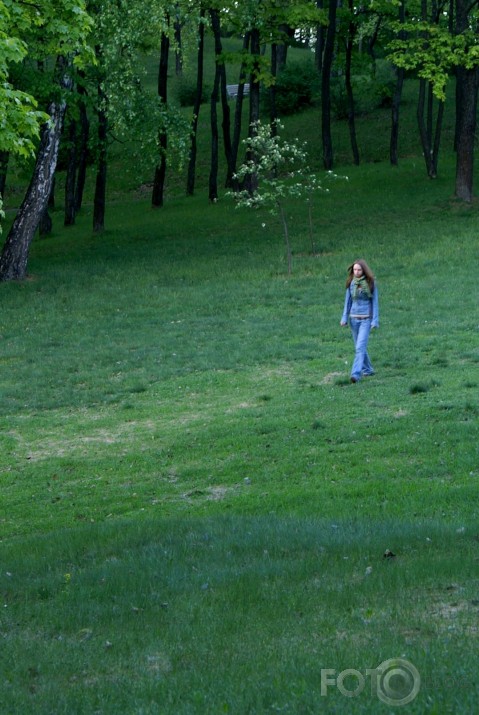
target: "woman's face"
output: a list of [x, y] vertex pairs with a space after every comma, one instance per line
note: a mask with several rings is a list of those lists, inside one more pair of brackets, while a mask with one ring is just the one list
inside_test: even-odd
[[363, 274], [363, 270], [360, 264], [359, 263], [355, 263], [353, 266], [353, 271], [354, 275], [356, 278], [360, 278]]

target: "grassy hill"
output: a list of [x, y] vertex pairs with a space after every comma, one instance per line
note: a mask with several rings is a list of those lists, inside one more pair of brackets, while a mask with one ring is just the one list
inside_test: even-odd
[[[381, 149], [381, 161], [341, 167], [349, 181], [337, 181], [313, 205], [315, 252], [311, 249], [307, 209], [300, 201], [287, 205], [294, 254], [292, 276], [287, 276], [281, 229], [275, 216], [235, 209], [228, 198], [209, 205], [202, 191], [188, 200], [173, 188], [162, 211], [151, 210], [148, 197], [128, 191], [117, 163], [105, 235], [91, 235], [91, 206], [86, 205], [73, 228], [63, 229], [56, 211], [54, 236], [33, 243], [29, 281], [0, 285], [1, 401], [0, 457], [1, 481], [2, 704], [4, 713], [172, 713], [382, 713], [403, 702], [407, 713], [473, 713], [477, 702], [477, 521], [479, 380], [478, 317], [476, 277], [478, 218], [475, 206], [462, 206], [451, 199], [454, 156], [445, 150], [439, 179], [428, 181], [419, 155], [405, 152], [397, 170], [390, 167]], [[369, 344], [377, 375], [352, 386], [348, 381], [353, 346], [348, 331], [339, 327], [347, 265], [361, 254], [377, 272], [382, 323]], [[288, 119], [288, 131], [318, 143], [317, 109]], [[378, 147], [383, 123], [381, 112], [363, 120], [362, 129]]]

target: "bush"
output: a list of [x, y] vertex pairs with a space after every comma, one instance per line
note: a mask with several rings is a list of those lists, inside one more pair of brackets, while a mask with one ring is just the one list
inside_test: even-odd
[[[178, 81], [176, 89], [176, 96], [181, 107], [186, 107], [193, 106], [195, 102], [197, 93], [196, 78], [188, 76], [183, 76]], [[202, 90], [201, 104], [208, 101], [211, 90], [208, 86], [204, 84]]]
[[379, 102], [379, 106], [390, 106], [391, 104], [395, 89], [396, 83], [396, 73], [393, 65], [389, 61], [382, 59], [376, 60], [375, 81]]
[[[352, 79], [353, 92], [355, 112], [355, 115], [366, 114], [374, 109], [378, 104], [378, 100], [373, 80], [370, 75], [354, 75]], [[344, 75], [341, 74], [331, 78], [331, 104], [334, 115], [336, 119], [346, 119], [348, 115], [348, 101]]]
[[[377, 60], [375, 65], [371, 65], [369, 72], [353, 75], [352, 82], [356, 115], [366, 114], [379, 107], [390, 106], [394, 91], [396, 79], [393, 66], [387, 60]], [[345, 119], [348, 114], [348, 106], [344, 75], [339, 73], [331, 81], [331, 100], [334, 113], [337, 119]]]
[[309, 62], [296, 62], [288, 63], [278, 76], [276, 82], [276, 108], [279, 115], [292, 114], [302, 109], [313, 105], [319, 94], [319, 75], [313, 61]]

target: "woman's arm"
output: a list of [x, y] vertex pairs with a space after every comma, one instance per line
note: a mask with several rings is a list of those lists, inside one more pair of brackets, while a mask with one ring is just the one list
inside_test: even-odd
[[378, 294], [378, 290], [375, 284], [372, 299], [372, 317], [371, 328], [379, 328], [379, 315]]
[[347, 325], [349, 314], [351, 309], [352, 301], [350, 290], [349, 286], [346, 290], [343, 313], [340, 323], [343, 326]]

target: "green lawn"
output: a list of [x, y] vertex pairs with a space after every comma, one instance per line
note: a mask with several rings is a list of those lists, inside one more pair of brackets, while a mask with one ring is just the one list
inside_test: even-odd
[[[462, 206], [452, 199], [453, 157], [445, 153], [440, 179], [428, 181], [420, 158], [403, 158], [397, 170], [384, 162], [340, 169], [347, 176], [314, 202], [316, 255], [311, 253], [306, 206], [292, 204], [288, 211], [294, 255], [292, 276], [287, 275], [281, 228], [275, 217], [236, 210], [226, 198], [211, 206], [201, 191], [193, 199], [171, 196], [162, 211], [152, 211], [146, 198], [110, 204], [104, 236], [91, 235], [91, 207], [86, 205], [74, 228], [60, 230], [61, 210], [55, 214], [55, 236], [33, 243], [27, 282], [1, 284], [0, 345], [1, 588], [1, 657], [2, 714], [161, 714], [386, 713], [407, 694], [407, 680], [366, 672], [395, 657], [413, 665], [422, 678], [419, 693], [402, 713], [474, 713], [479, 693], [477, 682], [479, 413], [478, 215], [476, 205]], [[377, 273], [382, 323], [369, 344], [377, 375], [354, 386], [348, 382], [353, 345], [348, 331], [339, 327], [347, 265], [362, 255]]]

